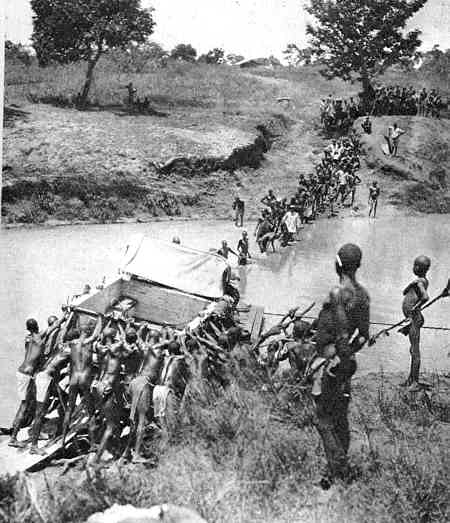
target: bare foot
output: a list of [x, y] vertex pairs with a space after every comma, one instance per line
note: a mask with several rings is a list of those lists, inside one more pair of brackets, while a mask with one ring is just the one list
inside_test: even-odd
[[9, 446], [17, 448], [24, 448], [26, 447], [26, 443], [24, 442], [20, 442], [15, 439], [11, 439], [8, 443], [8, 447]]
[[47, 453], [44, 449], [40, 449], [36, 446], [31, 446], [30, 451], [29, 449], [30, 454], [34, 454], [44, 456], [48, 455], [47, 454]]

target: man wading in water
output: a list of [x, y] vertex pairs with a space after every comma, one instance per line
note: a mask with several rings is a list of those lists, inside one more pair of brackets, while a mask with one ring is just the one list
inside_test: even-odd
[[366, 290], [356, 281], [356, 271], [360, 266], [362, 255], [360, 248], [353, 244], [346, 244], [338, 252], [335, 265], [340, 284], [332, 290], [319, 315], [316, 338], [316, 348], [318, 356], [311, 365], [313, 384], [312, 392], [316, 408], [315, 424], [322, 439], [328, 464], [327, 471], [319, 485], [327, 490], [335, 479], [349, 480], [349, 470], [347, 456], [350, 440], [350, 434], [348, 418], [348, 408], [350, 400], [350, 380], [356, 369], [355, 354], [369, 338], [369, 319], [370, 299]]
[[417, 278], [408, 285], [403, 292], [404, 297], [402, 307], [404, 315], [411, 320], [410, 324], [409, 333], [411, 362], [409, 379], [401, 385], [404, 386], [410, 386], [411, 391], [419, 390], [419, 376], [421, 359], [420, 354], [420, 330], [424, 323], [424, 318], [419, 308], [430, 299], [427, 291], [429, 284], [426, 276], [431, 264], [431, 260], [426, 256], [422, 255], [414, 259], [413, 272]]

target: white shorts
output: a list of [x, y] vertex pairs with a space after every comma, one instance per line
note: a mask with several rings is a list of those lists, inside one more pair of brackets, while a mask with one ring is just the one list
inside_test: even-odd
[[43, 371], [37, 374], [35, 378], [36, 390], [36, 400], [41, 403], [45, 401], [48, 389], [52, 380], [52, 378], [47, 372]]
[[25, 401], [27, 397], [28, 390], [32, 379], [32, 376], [23, 373], [19, 371], [16, 372], [17, 386], [17, 391], [20, 401]]
[[173, 393], [171, 389], [167, 386], [162, 386], [158, 385], [154, 387], [153, 394], [153, 398], [154, 416], [158, 418], [162, 418], [165, 416], [167, 408], [167, 403], [169, 395]]

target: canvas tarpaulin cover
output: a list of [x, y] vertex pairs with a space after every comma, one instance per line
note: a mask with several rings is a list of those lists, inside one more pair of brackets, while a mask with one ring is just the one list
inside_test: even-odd
[[223, 278], [224, 272], [229, 270], [227, 261], [218, 255], [199, 251], [172, 243], [165, 242], [141, 235], [136, 235], [131, 238], [126, 247], [124, 258], [120, 269], [125, 273], [137, 276], [152, 282], [185, 292], [208, 298], [220, 298], [223, 294]]

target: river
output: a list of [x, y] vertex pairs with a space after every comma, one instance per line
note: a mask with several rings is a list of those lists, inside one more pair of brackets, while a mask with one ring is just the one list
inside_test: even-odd
[[[418, 217], [382, 218], [370, 221], [366, 218], [325, 219], [304, 228], [299, 242], [274, 254], [260, 255], [252, 241], [252, 251], [256, 259], [249, 267], [239, 269], [241, 293], [247, 302], [264, 306], [267, 312], [284, 312], [295, 305], [306, 306], [316, 300], [315, 314], [328, 290], [336, 281], [334, 270], [335, 253], [342, 244], [350, 241], [359, 244], [364, 252], [360, 277], [372, 297], [371, 317], [373, 321], [395, 321], [401, 318], [402, 289], [411, 280], [412, 259], [423, 252], [433, 260], [430, 275], [430, 294], [434, 296], [440, 292], [449, 278], [450, 242], [450, 218], [444, 214]], [[80, 291], [85, 283], [98, 284], [104, 276], [114, 274], [122, 247], [131, 234], [143, 232], [168, 241], [175, 235], [179, 235], [183, 244], [201, 249], [218, 248], [223, 237], [234, 248], [241, 232], [228, 222], [203, 222], [157, 222], [149, 224], [124, 224], [0, 230], [0, 277], [2, 321], [0, 325], [0, 361], [2, 372], [0, 384], [0, 426], [9, 425], [17, 403], [15, 388], [15, 373], [23, 355], [24, 322], [28, 317], [35, 317], [43, 327], [49, 314], [58, 313], [68, 296]], [[360, 373], [382, 369], [388, 372], [407, 371], [409, 364], [408, 341], [401, 335], [396, 333], [382, 339], [374, 347], [365, 349], [358, 357]], [[423, 368], [430, 371], [450, 369], [450, 332], [425, 330], [423, 334]], [[441, 300], [426, 313], [426, 325], [450, 326], [450, 300]], [[249, 224], [248, 229], [252, 239], [254, 224]]]

